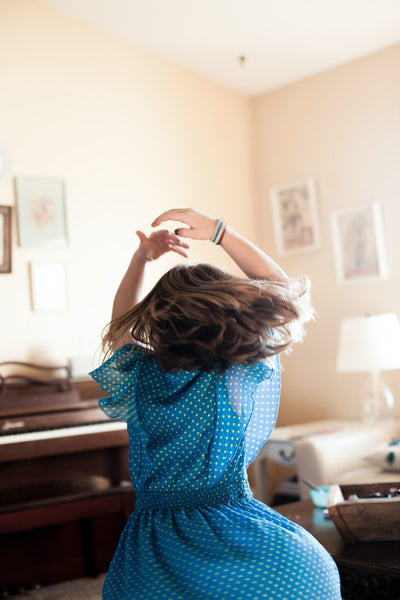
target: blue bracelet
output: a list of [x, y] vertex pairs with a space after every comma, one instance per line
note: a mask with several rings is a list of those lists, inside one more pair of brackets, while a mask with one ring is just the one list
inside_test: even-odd
[[221, 233], [225, 228], [226, 222], [224, 219], [220, 218], [217, 221], [216, 227], [214, 231], [214, 233], [211, 239], [212, 243], [217, 243], [217, 241]]

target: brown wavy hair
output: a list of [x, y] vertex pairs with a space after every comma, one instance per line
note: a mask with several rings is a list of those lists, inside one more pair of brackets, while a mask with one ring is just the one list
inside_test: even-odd
[[142, 345], [154, 354], [160, 366], [169, 372], [181, 369], [208, 371], [218, 366], [223, 370], [231, 363], [251, 364], [289, 348], [293, 342], [302, 340], [304, 333], [304, 323], [313, 318], [314, 313], [310, 303], [310, 284], [308, 279], [264, 280], [251, 280], [235, 276], [208, 264], [175, 266], [163, 275], [143, 300], [125, 314], [109, 323], [103, 334], [103, 350], [106, 358], [117, 348], [130, 332], [133, 341]]

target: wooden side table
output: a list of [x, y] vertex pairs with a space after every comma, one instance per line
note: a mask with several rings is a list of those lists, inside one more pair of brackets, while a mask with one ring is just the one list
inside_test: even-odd
[[324, 518], [323, 509], [315, 508], [310, 499], [275, 507], [275, 510], [292, 521], [296, 522], [307, 530], [325, 547], [337, 564], [341, 579], [343, 600], [400, 600], [400, 541], [384, 542], [344, 543], [333, 522]]

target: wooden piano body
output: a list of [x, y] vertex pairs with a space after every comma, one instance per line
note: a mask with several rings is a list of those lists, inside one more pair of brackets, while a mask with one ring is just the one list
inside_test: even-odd
[[98, 406], [98, 399], [103, 393], [94, 381], [73, 382], [68, 371], [65, 377], [38, 382], [30, 378], [9, 382], [9, 378], [2, 378], [0, 366], [0, 591], [14, 584], [37, 583], [42, 585], [72, 578], [96, 574], [106, 570], [123, 527], [134, 505], [134, 494], [129, 480], [128, 465], [128, 439], [125, 424], [109, 420]]

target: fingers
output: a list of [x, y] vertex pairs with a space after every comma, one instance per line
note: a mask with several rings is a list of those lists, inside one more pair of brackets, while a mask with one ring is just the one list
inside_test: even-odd
[[193, 237], [192, 235], [193, 231], [191, 229], [187, 228], [179, 228], [174, 230], [174, 234], [177, 236], [185, 238], [185, 237], [189, 238]]
[[173, 232], [181, 237], [202, 240], [207, 240], [211, 239], [217, 220], [204, 213], [190, 208], [184, 209], [172, 209], [163, 213], [153, 221], [152, 226], [155, 227], [166, 221], [179, 221], [187, 225], [189, 227], [179, 228]]
[[184, 248], [187, 249], [189, 248], [189, 245], [178, 238], [176, 232], [169, 234], [169, 248], [170, 250], [187, 258], [188, 254], [184, 251]]
[[140, 240], [141, 244], [140, 248], [146, 259], [147, 260], [153, 260], [157, 258], [168, 251], [172, 251], [186, 258], [189, 257], [184, 250], [189, 248], [189, 245], [178, 238], [176, 234], [164, 229], [151, 233], [151, 235], [147, 237], [142, 231], [138, 230], [136, 233]]
[[138, 230], [136, 233], [139, 238], [141, 242], [145, 242], [148, 238], [147, 237], [144, 233], [144, 232]]
[[191, 209], [171, 209], [166, 211], [157, 217], [152, 223], [152, 227], [155, 227], [168, 220], [179, 221], [189, 224], [185, 219], [190, 215]]
[[167, 230], [160, 230], [152, 233], [151, 234], [148, 239], [155, 240], [159, 239], [166, 242], [171, 246], [178, 246], [184, 248], [189, 248], [188, 244], [180, 240], [176, 232], [171, 232]]
[[178, 239], [177, 240], [174, 245], [178, 245], [180, 247], [188, 249], [191, 247], [188, 244]]
[[188, 255], [181, 247], [177, 246], [170, 246], [170, 250], [186, 258], [188, 258]]
[[170, 209], [162, 214], [153, 221], [152, 227], [155, 227], [166, 221], [179, 221], [190, 226], [188, 227], [175, 229], [174, 234], [181, 237], [193, 238], [197, 237], [195, 230], [196, 226], [196, 221], [197, 213], [191, 209]]

